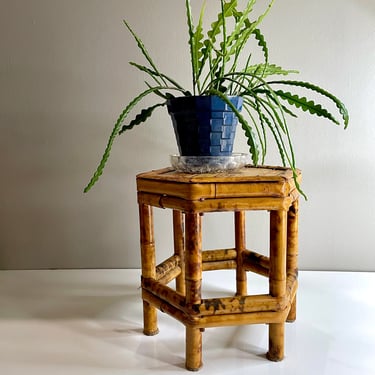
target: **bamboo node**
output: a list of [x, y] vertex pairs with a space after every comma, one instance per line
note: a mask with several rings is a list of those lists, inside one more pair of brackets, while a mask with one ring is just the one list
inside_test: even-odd
[[163, 202], [163, 198], [166, 198], [167, 196], [167, 194], [162, 194], [161, 196], [160, 194], [159, 203], [159, 207], [163, 209], [165, 209]]

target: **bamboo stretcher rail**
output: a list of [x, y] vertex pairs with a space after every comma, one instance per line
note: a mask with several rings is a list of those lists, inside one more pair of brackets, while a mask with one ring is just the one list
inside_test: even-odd
[[250, 250], [245, 250], [243, 253], [243, 266], [246, 271], [250, 271], [266, 277], [270, 276], [269, 275], [269, 267], [270, 269], [269, 263], [270, 265], [269, 258], [266, 256], [262, 255]]
[[230, 269], [236, 269], [236, 261], [237, 253], [235, 249], [218, 249], [216, 250], [206, 250], [202, 252], [202, 263], [203, 271], [208, 271]]
[[247, 272], [252, 272], [262, 276], [267, 277], [269, 276], [269, 269], [267, 268], [265, 268], [257, 264], [255, 264], [246, 262], [245, 261], [244, 266]]
[[276, 312], [269, 311], [263, 312], [256, 312], [244, 313], [229, 315], [217, 315], [204, 317], [199, 319], [193, 323], [195, 327], [202, 328], [220, 327], [229, 326], [233, 326], [251, 324], [264, 324], [283, 323], [288, 315], [290, 304], [284, 311]]
[[171, 271], [175, 269], [177, 268], [175, 267], [180, 267], [181, 262], [180, 261], [180, 257], [177, 255], [172, 255], [172, 256], [165, 260], [156, 267], [156, 279], [159, 280], [162, 278]]
[[286, 308], [287, 302], [286, 298], [277, 298], [266, 295], [252, 295], [250, 296], [244, 296], [230, 297], [207, 299], [203, 299], [201, 304], [193, 306], [193, 310], [196, 310], [200, 316], [207, 316], [229, 314], [248, 313], [253, 312], [278, 311], [282, 311]]
[[259, 295], [228, 297], [208, 299], [204, 299], [197, 303], [193, 304], [187, 302], [185, 298], [174, 290], [167, 286], [162, 284], [158, 281], [151, 279], [143, 279], [142, 283], [142, 287], [157, 298], [161, 300], [167, 300], [172, 306], [185, 314], [199, 316], [206, 316], [255, 312], [276, 311], [284, 311], [287, 306], [288, 302], [294, 298], [297, 290], [297, 278], [295, 274], [289, 274], [286, 283], [286, 295], [283, 297], [274, 297], [265, 294]]
[[258, 324], [265, 323], [263, 324], [281, 323], [285, 322], [287, 316], [290, 308], [290, 304], [282, 311], [274, 312], [276, 311], [268, 311], [220, 315], [215, 315], [200, 317], [198, 316], [188, 315], [183, 311], [172, 305], [170, 302], [160, 298], [148, 291], [143, 289], [142, 292], [142, 299], [163, 312], [168, 314], [187, 326], [198, 328], [208, 328], [215, 327], [232, 326], [248, 324]]
[[236, 260], [237, 255], [237, 251], [233, 248], [229, 249], [224, 249], [206, 250], [202, 252], [202, 259], [203, 263], [206, 262], [217, 261], [232, 260]]
[[241, 251], [237, 257], [237, 251], [234, 249], [218, 249], [216, 250], [207, 250], [202, 252], [203, 270], [206, 271], [224, 269], [234, 269], [241, 267], [244, 273], [250, 271], [257, 273], [264, 276], [268, 276], [269, 272], [269, 257], [260, 254], [254, 251], [245, 249]]
[[168, 284], [172, 281], [177, 279], [181, 274], [182, 273], [182, 269], [180, 267], [176, 267], [176, 268], [170, 270], [157, 281], [161, 283], [162, 284], [166, 285]]
[[181, 295], [171, 288], [153, 279], [142, 279], [142, 288], [150, 293], [156, 297], [169, 302], [172, 306], [181, 311], [182, 311], [186, 305], [186, 301], [185, 296]]
[[[235, 249], [218, 249], [216, 250], [207, 250], [202, 252], [203, 271], [209, 271], [223, 269], [236, 269], [238, 265], [237, 257], [237, 253]], [[269, 270], [269, 258], [256, 252], [249, 250], [242, 250], [242, 266], [245, 272], [250, 271], [255, 272], [264, 276], [268, 276]], [[159, 280], [165, 276], [170, 274], [171, 270], [176, 278], [182, 272], [181, 259], [179, 255], [174, 255], [160, 263], [156, 268], [156, 279]], [[170, 276], [166, 276], [172, 281], [174, 277]]]
[[203, 271], [210, 271], [221, 270], [236, 269], [237, 265], [235, 260], [223, 260], [225, 261], [209, 262], [203, 263], [202, 268]]
[[[206, 250], [202, 251], [202, 263], [217, 262], [231, 260], [237, 260], [237, 251], [233, 248], [229, 249], [224, 249]], [[243, 252], [243, 261], [247, 263], [254, 263], [264, 268], [269, 269], [269, 257], [258, 253], [254, 251], [245, 249]]]
[[247, 313], [259, 311], [259, 312], [272, 311], [284, 311], [287, 307], [290, 300], [294, 298], [297, 290], [297, 281], [295, 275], [289, 275], [287, 279], [286, 294], [284, 297], [273, 297], [267, 294], [259, 295], [242, 296], [207, 299], [203, 299], [200, 305], [191, 306], [193, 312], [199, 313], [200, 316], [207, 316], [227, 314]]
[[270, 265], [270, 261], [268, 256], [263, 255], [251, 250], [246, 250], [243, 252], [244, 264], [246, 265], [250, 263], [251, 264], [256, 264], [268, 270], [269, 270]]
[[167, 314], [173, 317], [182, 323], [186, 325], [191, 325], [195, 323], [195, 319], [191, 316], [186, 315], [184, 312], [171, 304], [170, 301], [167, 301], [156, 296], [147, 290], [143, 289], [142, 292], [142, 299], [148, 303], [155, 307], [162, 312]]

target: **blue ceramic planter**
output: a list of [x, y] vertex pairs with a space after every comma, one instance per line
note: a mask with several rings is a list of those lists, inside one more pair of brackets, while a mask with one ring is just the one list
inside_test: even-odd
[[[232, 154], [236, 128], [238, 120], [235, 114], [232, 110], [222, 99], [217, 96], [192, 96], [175, 98], [168, 100], [168, 111], [172, 119], [174, 129], [179, 150], [181, 156], [228, 156]], [[242, 97], [228, 97], [232, 104], [236, 107], [238, 111], [242, 111]]]

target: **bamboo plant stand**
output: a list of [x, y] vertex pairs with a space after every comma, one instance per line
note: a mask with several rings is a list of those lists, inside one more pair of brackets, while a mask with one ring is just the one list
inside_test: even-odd
[[[296, 320], [297, 265], [298, 245], [298, 194], [291, 169], [268, 167], [246, 167], [239, 170], [216, 174], [184, 174], [169, 168], [138, 174], [137, 181], [139, 211], [142, 272], [142, 294], [144, 313], [144, 334], [149, 335], [158, 334], [157, 309], [170, 315], [186, 326], [186, 369], [194, 371], [202, 367], [202, 332], [205, 328], [260, 323], [269, 324], [269, 347], [267, 358], [272, 361], [281, 361], [284, 356], [284, 322]], [[204, 213], [234, 211], [235, 244], [234, 249], [202, 250], [201, 220]], [[245, 210], [266, 210], [270, 212], [270, 245], [269, 256], [261, 255], [245, 248]], [[168, 259], [156, 266], [153, 217], [153, 207], [173, 210], [174, 251]], [[236, 269], [236, 295], [210, 299], [202, 299], [201, 293], [202, 271]], [[261, 295], [247, 295], [247, 274], [248, 270], [269, 278], [269, 293]], [[173, 280], [177, 281], [175, 287], [168, 285]]]

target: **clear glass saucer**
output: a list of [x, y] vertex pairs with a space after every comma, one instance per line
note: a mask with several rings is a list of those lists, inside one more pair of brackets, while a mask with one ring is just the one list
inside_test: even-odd
[[249, 154], [239, 153], [234, 153], [230, 156], [190, 156], [170, 155], [170, 161], [173, 168], [178, 171], [188, 173], [211, 173], [224, 172], [228, 170], [232, 170], [241, 168], [251, 163], [251, 159]]

